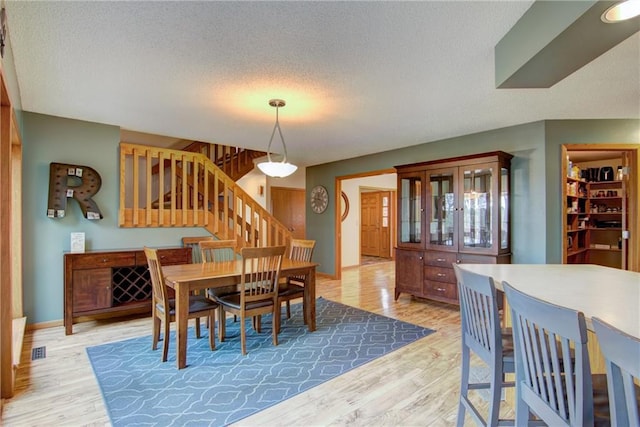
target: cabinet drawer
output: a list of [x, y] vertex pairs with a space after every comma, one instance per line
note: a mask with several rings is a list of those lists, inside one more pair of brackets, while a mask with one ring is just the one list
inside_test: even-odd
[[497, 260], [496, 256], [487, 256], [472, 254], [464, 254], [462, 253], [458, 255], [459, 263], [463, 263], [486, 264], [496, 264]]
[[[158, 255], [160, 264], [164, 266], [166, 265], [187, 264], [192, 262], [190, 248], [172, 248], [170, 249], [158, 249]], [[136, 254], [136, 265], [144, 266], [148, 266], [144, 251], [138, 251]]]
[[110, 267], [131, 266], [135, 266], [135, 255], [132, 251], [127, 253], [112, 253], [90, 254], [74, 256], [73, 261], [73, 269], [97, 268]]
[[428, 280], [424, 280], [424, 294], [427, 296], [435, 296], [446, 299], [455, 300], [458, 298], [457, 291], [457, 283], [447, 283]]
[[424, 278], [427, 280], [431, 280], [441, 282], [456, 283], [455, 273], [453, 269], [449, 268], [426, 266], [424, 269]]
[[437, 267], [452, 268], [452, 264], [456, 262], [456, 253], [450, 252], [426, 251], [424, 257], [424, 264]]

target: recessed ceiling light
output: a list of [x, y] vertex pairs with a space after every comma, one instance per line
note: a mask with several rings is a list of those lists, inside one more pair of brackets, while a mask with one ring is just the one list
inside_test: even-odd
[[615, 23], [626, 20], [636, 17], [640, 14], [640, 0], [626, 0], [615, 5], [607, 9], [603, 14], [601, 18], [605, 23]]

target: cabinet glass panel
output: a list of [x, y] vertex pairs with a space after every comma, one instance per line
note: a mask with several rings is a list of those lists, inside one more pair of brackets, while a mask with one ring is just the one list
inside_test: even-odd
[[493, 205], [492, 196], [492, 167], [469, 170], [464, 170], [463, 175], [463, 236], [462, 243], [465, 248], [492, 248], [492, 238], [491, 221]]
[[431, 200], [432, 205], [430, 210], [429, 229], [429, 241], [431, 245], [450, 246], [454, 246], [455, 208], [454, 185], [454, 179], [453, 172], [443, 172], [445, 173], [430, 174]]
[[421, 216], [422, 202], [421, 198], [422, 192], [422, 180], [418, 177], [401, 178], [400, 193], [400, 212], [401, 216], [400, 220], [401, 230], [399, 238], [402, 243], [421, 243]]
[[509, 248], [509, 193], [509, 170], [505, 168], [501, 168], [501, 180], [500, 189], [501, 189], [500, 200], [500, 249], [505, 249]]

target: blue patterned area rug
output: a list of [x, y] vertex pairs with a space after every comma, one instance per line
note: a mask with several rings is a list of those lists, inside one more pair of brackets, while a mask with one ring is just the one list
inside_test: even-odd
[[157, 351], [151, 351], [151, 335], [87, 348], [87, 352], [100, 387], [113, 426], [143, 425], [148, 426], [218, 426], [230, 424], [289, 398], [430, 334], [432, 330], [319, 298], [317, 302], [317, 331], [310, 333], [302, 320], [302, 304], [293, 304], [291, 319], [283, 319], [278, 346], [272, 346], [271, 329], [271, 316], [263, 316], [262, 333], [257, 334], [247, 322], [247, 356], [241, 356], [238, 322], [227, 319], [227, 340], [222, 343], [216, 342], [216, 350], [211, 352], [208, 345], [207, 329], [203, 328], [203, 337], [196, 340], [194, 330], [190, 327], [187, 351], [188, 368], [177, 371], [175, 361], [175, 336], [171, 337], [168, 362], [161, 363], [161, 342]]

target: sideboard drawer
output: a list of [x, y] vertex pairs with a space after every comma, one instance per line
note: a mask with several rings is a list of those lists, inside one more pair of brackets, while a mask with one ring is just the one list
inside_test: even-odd
[[[159, 261], [162, 266], [181, 264], [187, 264], [192, 262], [190, 248], [172, 248], [170, 249], [159, 249], [158, 252]], [[148, 264], [144, 251], [138, 251], [136, 254], [136, 265], [143, 266], [147, 266]]]
[[136, 261], [134, 253], [130, 252], [111, 253], [105, 252], [102, 253], [78, 255], [74, 255], [73, 260], [73, 269], [80, 269], [112, 267], [134, 266], [136, 265]]
[[437, 267], [452, 268], [452, 264], [456, 262], [457, 257], [457, 253], [449, 252], [426, 251], [424, 257], [424, 264]]
[[428, 266], [424, 268], [424, 276], [426, 280], [432, 280], [442, 282], [452, 283], [456, 283], [456, 280], [454, 270], [451, 268], [445, 268]]

